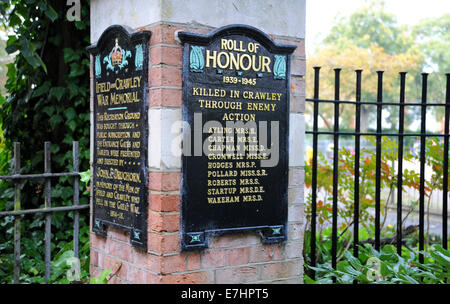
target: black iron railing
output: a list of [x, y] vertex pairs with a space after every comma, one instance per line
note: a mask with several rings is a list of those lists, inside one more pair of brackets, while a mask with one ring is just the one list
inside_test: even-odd
[[[89, 204], [79, 205], [79, 147], [78, 142], [73, 142], [73, 171], [65, 173], [51, 173], [51, 154], [50, 152], [51, 142], [45, 142], [44, 153], [44, 174], [32, 174], [20, 175], [20, 143], [14, 142], [14, 174], [10, 176], [0, 176], [0, 179], [13, 180], [15, 189], [14, 192], [14, 211], [6, 211], [0, 212], [0, 216], [14, 216], [14, 268], [13, 283], [19, 283], [20, 273], [21, 239], [21, 215], [30, 214], [45, 213], [45, 282], [47, 283], [50, 278], [51, 272], [51, 228], [52, 214], [55, 212], [67, 212], [74, 211], [73, 236], [73, 249], [75, 258], [79, 258], [79, 212], [89, 208]], [[44, 178], [45, 182], [44, 194], [45, 196], [45, 204], [43, 209], [34, 209], [22, 210], [20, 190], [23, 180], [33, 179]], [[73, 177], [73, 206], [52, 207], [51, 194], [51, 179], [58, 177]]]
[[[362, 70], [355, 70], [356, 76], [356, 92], [355, 101], [346, 101], [340, 100], [340, 68], [334, 69], [335, 75], [334, 84], [334, 100], [319, 99], [319, 77], [320, 67], [314, 67], [314, 97], [305, 100], [313, 104], [313, 123], [312, 130], [305, 132], [312, 135], [312, 149], [311, 216], [310, 261], [311, 266], [316, 266], [316, 237], [317, 215], [317, 184], [318, 152], [318, 135], [332, 135], [334, 143], [333, 153], [332, 218], [332, 245], [331, 249], [332, 267], [336, 269], [337, 262], [338, 224], [338, 181], [339, 169], [338, 162], [339, 140], [341, 136], [354, 136], [355, 149], [354, 186], [353, 241], [353, 255], [358, 258], [360, 201], [360, 174], [361, 136], [375, 136], [376, 144], [375, 203], [375, 238], [374, 243], [376, 251], [380, 249], [381, 179], [381, 156], [382, 136], [398, 137], [398, 158], [396, 243], [397, 252], [400, 256], [402, 252], [402, 198], [403, 160], [404, 138], [410, 136], [420, 137], [420, 179], [419, 202], [419, 250], [424, 251], [425, 180], [426, 142], [426, 137], [439, 137], [444, 139], [443, 164], [442, 238], [442, 246], [447, 250], [448, 190], [449, 120], [450, 112], [450, 74], [446, 74], [446, 95], [445, 103], [427, 103], [427, 87], [428, 73], [422, 73], [422, 91], [421, 102], [411, 102], [405, 103], [405, 88], [406, 72], [399, 73], [400, 79], [400, 93], [399, 102], [383, 102], [383, 71], [377, 71], [377, 98], [375, 102], [361, 101], [361, 82]], [[427, 133], [426, 126], [426, 112], [428, 107], [445, 107], [444, 133], [439, 134]], [[382, 132], [382, 111], [385, 106], [399, 106], [399, 125], [398, 132]], [[318, 129], [319, 107], [320, 103], [329, 103], [334, 104], [334, 131], [323, 131]], [[355, 132], [340, 131], [339, 124], [340, 105], [347, 104], [355, 106]], [[421, 122], [420, 133], [405, 133], [405, 107], [421, 107]], [[376, 132], [361, 132], [361, 109], [363, 105], [375, 105], [377, 119]], [[419, 254], [419, 263], [424, 263], [423, 254]], [[314, 278], [314, 271], [310, 273]]]

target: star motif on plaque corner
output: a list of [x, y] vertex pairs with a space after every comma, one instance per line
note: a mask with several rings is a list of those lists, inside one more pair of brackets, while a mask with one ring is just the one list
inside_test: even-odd
[[273, 235], [277, 235], [281, 234], [281, 227], [277, 227], [279, 228], [270, 228], [272, 229], [272, 233]]
[[140, 240], [140, 232], [136, 231], [133, 231], [134, 238], [138, 240]]
[[190, 243], [199, 242], [200, 242], [200, 234], [196, 234], [194, 235], [190, 235], [191, 238]]

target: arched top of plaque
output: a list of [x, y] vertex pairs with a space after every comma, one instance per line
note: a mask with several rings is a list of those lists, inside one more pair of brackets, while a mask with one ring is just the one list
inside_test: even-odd
[[216, 40], [226, 36], [235, 35], [240, 35], [247, 36], [257, 41], [267, 49], [270, 53], [289, 54], [294, 52], [297, 46], [293, 45], [281, 44], [274, 41], [269, 35], [254, 27], [242, 24], [233, 24], [221, 27], [207, 34], [200, 34], [182, 31], [178, 32], [178, 36], [182, 43], [188, 43], [205, 46]]
[[132, 42], [137, 42], [139, 41], [148, 42], [151, 36], [151, 31], [143, 30], [135, 32], [130, 28], [126, 26], [118, 25], [111, 25], [103, 32], [96, 44], [87, 47], [88, 51], [93, 54], [97, 53], [107, 45], [111, 40], [111, 36], [115, 40], [116, 36], [120, 36]]
[[[131, 245], [147, 249], [148, 169], [148, 80], [150, 31], [141, 31], [133, 32], [120, 25], [112, 25], [103, 32], [97, 43], [87, 48], [92, 57], [92, 71], [91, 86], [92, 90], [91, 105], [93, 113], [92, 123], [93, 143], [92, 176], [95, 187], [92, 194], [93, 208], [93, 222], [92, 231], [97, 234], [105, 236], [107, 227], [112, 226], [129, 232]], [[130, 161], [128, 152], [133, 154], [133, 161]], [[123, 141], [128, 137], [133, 137], [133, 141]], [[101, 142], [108, 138], [108, 145]], [[126, 131], [120, 124], [126, 125]], [[107, 123], [113, 119], [115, 123]], [[128, 144], [122, 145], [122, 141]], [[127, 115], [131, 113], [136, 115]]]

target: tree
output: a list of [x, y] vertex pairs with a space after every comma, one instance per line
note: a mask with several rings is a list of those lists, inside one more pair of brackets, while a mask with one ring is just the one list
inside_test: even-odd
[[[324, 47], [308, 60], [307, 85], [309, 90], [313, 91], [313, 66], [322, 66], [320, 84], [320, 99], [334, 99], [334, 72], [331, 70], [337, 67], [342, 68], [340, 86], [340, 100], [355, 100], [355, 69], [362, 69], [362, 93], [361, 100], [366, 101], [376, 101], [377, 91], [377, 70], [383, 71], [383, 100], [388, 101], [398, 101], [399, 83], [399, 71], [413, 71], [421, 68], [423, 58], [422, 54], [411, 52], [392, 55], [384, 52], [383, 48], [373, 45], [365, 49], [361, 49], [353, 44], [342, 50], [332, 43]], [[341, 121], [340, 126], [343, 130], [354, 128], [354, 119], [355, 111], [354, 106], [341, 105], [340, 110]], [[363, 131], [373, 126], [376, 106], [362, 106], [361, 127]], [[333, 104], [321, 104], [320, 116], [324, 123], [324, 127], [331, 130], [333, 125]], [[386, 121], [390, 122], [392, 128], [396, 128], [398, 124], [398, 113], [396, 109], [392, 109], [389, 113], [384, 113]], [[408, 87], [407, 95], [411, 95], [414, 88]], [[406, 116], [411, 120], [412, 116]]]
[[354, 45], [362, 49], [366, 49], [375, 45], [383, 48], [386, 53], [391, 54], [395, 54], [404, 53], [414, 45], [414, 38], [405, 26], [398, 26], [395, 16], [385, 11], [385, 0], [371, 0], [366, 2], [366, 5], [358, 9], [348, 17], [344, 17], [338, 20], [337, 24], [333, 26], [329, 35], [324, 39], [324, 43], [333, 43], [340, 48], [346, 48], [349, 44]]
[[[430, 77], [429, 92], [429, 99], [435, 102], [444, 102], [445, 98], [446, 78], [445, 73], [450, 73], [450, 14], [446, 14], [439, 18], [427, 19], [419, 21], [413, 28], [413, 32], [420, 47], [426, 56], [426, 61], [425, 68], [433, 73]], [[445, 112], [443, 107], [434, 107], [433, 109], [438, 121], [442, 120]]]
[[[420, 74], [425, 62], [425, 57], [419, 46], [415, 41], [410, 29], [404, 26], [398, 26], [394, 16], [384, 11], [384, 1], [377, 1], [371, 0], [363, 7], [357, 10], [349, 16], [341, 18], [331, 30], [330, 34], [323, 40], [323, 47], [312, 56], [308, 58], [307, 85], [309, 95], [312, 95], [314, 77], [312, 66], [321, 66], [321, 99], [334, 99], [334, 74], [331, 69], [342, 68], [341, 77], [341, 100], [355, 100], [355, 69], [362, 69], [362, 101], [376, 101], [377, 85], [377, 76], [376, 71], [384, 71], [383, 78], [383, 101], [398, 102], [399, 98], [399, 72], [408, 71], [406, 94], [407, 100], [416, 100], [420, 93]], [[363, 131], [375, 126], [375, 106], [362, 106], [361, 128]], [[340, 125], [341, 129], [350, 129], [354, 127], [354, 107], [350, 109], [349, 106], [341, 106], [342, 121]], [[394, 107], [383, 113], [386, 128], [396, 129], [398, 124], [398, 107]], [[321, 116], [325, 127], [329, 129], [332, 127], [333, 105], [322, 105]], [[418, 109], [409, 108], [406, 117], [406, 125], [411, 122]]]

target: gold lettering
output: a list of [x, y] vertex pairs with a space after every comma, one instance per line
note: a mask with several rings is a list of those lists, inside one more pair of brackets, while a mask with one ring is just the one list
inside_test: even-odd
[[212, 60], [212, 67], [215, 68], [216, 68], [216, 64], [217, 62], [216, 58], [217, 54], [217, 51], [212, 51], [213, 55], [211, 57], [210, 50], [206, 50], [206, 67], [210, 67], [210, 60]]

